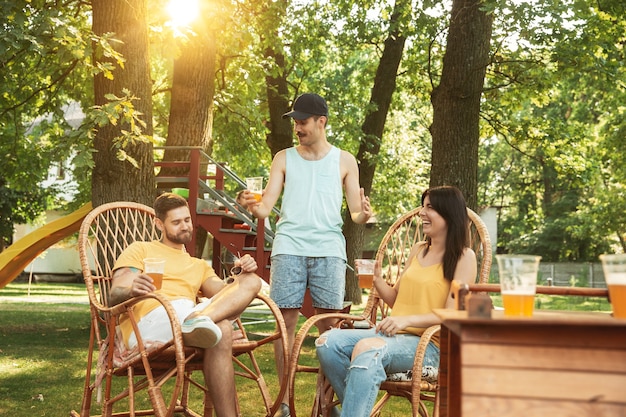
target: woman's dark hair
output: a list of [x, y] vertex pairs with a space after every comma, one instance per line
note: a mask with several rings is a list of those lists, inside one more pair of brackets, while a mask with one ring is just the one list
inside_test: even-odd
[[159, 219], [164, 222], [168, 212], [171, 210], [181, 207], [188, 206], [186, 199], [176, 194], [172, 193], [163, 193], [157, 197], [154, 203], [153, 207], [155, 211], [155, 216]]
[[[466, 247], [468, 247], [469, 236], [468, 229], [469, 220], [465, 200], [462, 193], [458, 188], [451, 186], [440, 186], [431, 188], [423, 192], [421, 199], [422, 207], [424, 204], [424, 200], [428, 195], [432, 208], [446, 221], [447, 227], [447, 231], [445, 252], [443, 258], [443, 267], [444, 277], [450, 281], [453, 279], [456, 266]], [[426, 236], [426, 240], [430, 246], [430, 237]], [[427, 247], [425, 253], [429, 250]]]

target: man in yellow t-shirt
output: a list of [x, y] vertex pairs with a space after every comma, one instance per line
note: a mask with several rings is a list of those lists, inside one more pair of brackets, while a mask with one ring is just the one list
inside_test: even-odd
[[[261, 288], [261, 278], [255, 273], [257, 266], [255, 259], [247, 255], [236, 261], [242, 272], [229, 284], [225, 283], [204, 260], [192, 257], [185, 251], [185, 245], [191, 241], [193, 230], [189, 208], [185, 199], [175, 194], [164, 193], [155, 200], [155, 226], [163, 233], [160, 241], [132, 243], [115, 262], [110, 299], [111, 306], [129, 299], [155, 291], [169, 299], [182, 325], [184, 345], [205, 349], [203, 369], [205, 382], [208, 388], [218, 416], [236, 415], [236, 396], [232, 358], [232, 320], [243, 312]], [[138, 320], [138, 328], [144, 341], [169, 341], [172, 337], [169, 319], [163, 307], [154, 298], [137, 304], [134, 311]], [[148, 257], [158, 257], [166, 259], [162, 287], [157, 290], [151, 277], [143, 272], [143, 259]], [[137, 338], [127, 320], [122, 319], [120, 325], [125, 344], [132, 349], [137, 343]], [[210, 299], [201, 303], [195, 304], [199, 293]]]

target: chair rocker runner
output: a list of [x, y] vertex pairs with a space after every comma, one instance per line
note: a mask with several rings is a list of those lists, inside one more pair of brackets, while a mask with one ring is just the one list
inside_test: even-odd
[[[361, 315], [329, 313], [311, 317], [302, 326], [296, 336], [290, 362], [289, 380], [291, 417], [296, 417], [294, 390], [295, 381], [299, 373], [317, 373], [317, 384], [314, 402], [310, 416], [315, 417], [329, 417], [334, 406], [338, 404], [332, 388], [318, 367], [300, 363], [302, 347], [311, 330], [319, 320], [330, 317], [338, 319], [336, 327], [346, 328], [359, 327], [372, 327], [390, 313], [391, 308], [384, 303], [373, 288], [370, 293], [367, 303]], [[384, 405], [392, 396], [406, 397], [411, 403], [413, 416], [429, 416], [428, 410], [424, 401], [434, 402], [434, 416], [438, 416], [438, 369], [423, 369], [422, 362], [426, 349], [433, 335], [439, 333], [440, 325], [429, 327], [422, 336], [416, 352], [413, 368], [402, 373], [390, 375], [380, 388], [384, 393], [372, 410], [371, 416], [379, 416]], [[421, 227], [420, 206], [400, 217], [386, 232], [376, 252], [376, 260], [382, 263], [383, 277], [391, 286], [399, 279], [412, 246], [424, 238]], [[492, 251], [490, 239], [486, 226], [475, 212], [468, 208], [470, 246], [476, 254], [478, 265], [477, 283], [487, 283], [492, 262]]]
[[[146, 241], [159, 239], [159, 233], [154, 223], [154, 209], [144, 205], [130, 202], [114, 202], [97, 207], [86, 216], [79, 231], [79, 251], [82, 270], [90, 302], [91, 324], [83, 398], [80, 412], [70, 411], [73, 417], [89, 417], [96, 406], [91, 403], [95, 392], [101, 405], [101, 416], [123, 416], [150, 415], [165, 417], [180, 413], [186, 416], [213, 416], [213, 405], [204, 385], [195, 381], [192, 375], [194, 371], [202, 371], [203, 350], [184, 346], [179, 322], [170, 303], [157, 292], [133, 298], [114, 306], [109, 306], [107, 301], [110, 293], [112, 269], [116, 259], [129, 244], [138, 240]], [[271, 416], [279, 406], [286, 386], [287, 375], [278, 378], [278, 391], [272, 395], [254, 356], [255, 348], [277, 341], [287, 346], [285, 325], [278, 307], [266, 296], [258, 294], [256, 302], [263, 302], [274, 316], [276, 327], [270, 334], [250, 340], [240, 319], [235, 322], [233, 356], [235, 375], [255, 381], [260, 391], [266, 416]], [[165, 344], [145, 342], [141, 337], [133, 313], [133, 305], [148, 298], [157, 299], [170, 317], [173, 339]], [[137, 335], [137, 347], [128, 352], [116, 330], [121, 314], [128, 314]], [[189, 399], [192, 386], [203, 394], [204, 407], [200, 414], [191, 409]], [[142, 391], [147, 391], [147, 395], [137, 395]]]

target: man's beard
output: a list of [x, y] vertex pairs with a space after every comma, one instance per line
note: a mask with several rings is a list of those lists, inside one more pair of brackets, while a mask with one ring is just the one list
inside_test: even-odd
[[166, 230], [165, 234], [167, 239], [171, 242], [177, 244], [182, 244], [184, 245], [190, 243], [192, 239], [192, 233], [191, 231], [181, 232], [179, 234], [175, 235], [170, 234]]

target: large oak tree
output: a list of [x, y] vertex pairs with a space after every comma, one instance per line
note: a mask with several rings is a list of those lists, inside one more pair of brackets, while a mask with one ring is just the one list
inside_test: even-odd
[[95, 152], [93, 157], [95, 164], [92, 174], [92, 202], [94, 206], [113, 201], [134, 201], [151, 205], [155, 197], [155, 187], [153, 153], [153, 146], [150, 140], [152, 133], [152, 86], [150, 74], [150, 68], [147, 20], [147, 0], [138, 0], [131, 2], [124, 0], [93, 0], [93, 32], [99, 36], [110, 32], [119, 42], [114, 43], [114, 47], [123, 57], [123, 61], [111, 59], [100, 54], [101, 50], [96, 48], [94, 54], [94, 61], [111, 68], [111, 72], [100, 72], [94, 78], [95, 104], [101, 107], [103, 112], [110, 116], [109, 122], [104, 124], [98, 129], [94, 141]]
[[460, 188], [463, 192], [469, 207], [475, 209], [477, 205], [478, 147], [479, 141], [480, 102], [484, 84], [486, 70], [489, 64], [490, 42], [492, 27], [492, 15], [483, 10], [484, 0], [454, 0], [450, 15], [450, 21], [441, 77], [439, 84], [432, 92], [433, 120], [430, 130], [433, 138], [431, 164], [430, 186], [447, 185], [454, 185]]

